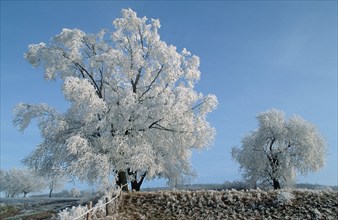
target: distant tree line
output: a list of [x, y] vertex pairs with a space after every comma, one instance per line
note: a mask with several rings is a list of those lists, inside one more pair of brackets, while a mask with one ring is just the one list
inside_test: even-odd
[[[99, 191], [89, 190], [84, 190], [80, 191], [77, 187], [73, 187], [69, 190], [63, 189], [66, 179], [61, 176], [52, 178], [50, 176], [44, 177], [40, 176], [32, 170], [27, 169], [23, 168], [23, 169], [12, 168], [6, 171], [0, 168], [0, 192], [3, 193], [6, 198], [22, 197], [26, 197], [29, 193], [40, 193], [31, 196], [34, 197], [43, 197], [66, 198], [87, 198], [96, 197], [104, 192]], [[48, 194], [39, 194], [46, 190], [48, 190]]]
[[19, 196], [21, 193], [25, 198], [28, 193], [37, 192], [38, 192], [46, 188], [46, 184], [45, 180], [35, 174], [34, 173], [27, 170], [13, 168], [7, 171], [1, 170], [0, 169], [1, 192], [5, 192], [5, 197], [12, 197]]
[[19, 169], [13, 168], [7, 171], [0, 169], [0, 192], [3, 192], [5, 195], [5, 197], [17, 197], [21, 195], [24, 197], [30, 193], [40, 192], [48, 188], [49, 190], [49, 198], [53, 190], [62, 188], [64, 183], [62, 178], [57, 179], [56, 177], [52, 179], [45, 178], [39, 175], [31, 170], [25, 169]]

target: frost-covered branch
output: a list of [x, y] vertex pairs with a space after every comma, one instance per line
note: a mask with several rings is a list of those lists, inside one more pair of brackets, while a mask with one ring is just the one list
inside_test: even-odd
[[[211, 145], [215, 135], [215, 130], [206, 119], [206, 115], [217, 107], [217, 98], [213, 95], [204, 95], [193, 90], [200, 77], [199, 58], [185, 49], [179, 53], [174, 45], [168, 45], [160, 39], [158, 31], [160, 27], [159, 19], [138, 18], [136, 13], [130, 9], [123, 9], [121, 17], [112, 21], [115, 29], [112, 33], [103, 30], [96, 34], [88, 34], [78, 29], [62, 29], [61, 33], [52, 38], [51, 42], [29, 45], [25, 58], [35, 67], [40, 66], [44, 68], [45, 78], [49, 80], [58, 78], [64, 82], [62, 89], [66, 100], [71, 103], [66, 112], [58, 113], [46, 105], [35, 105], [21, 104], [16, 108], [14, 123], [22, 132], [33, 118], [37, 118], [42, 136], [42, 141], [32, 153], [25, 160], [26, 164], [35, 168], [43, 174], [56, 168], [71, 177], [92, 183], [106, 184], [113, 179], [119, 179], [119, 173], [126, 176], [128, 182], [138, 181], [136, 185], [142, 184], [143, 180], [158, 177], [166, 178], [170, 184], [176, 184], [192, 173], [190, 165], [190, 155], [193, 148], [202, 149]], [[132, 175], [128, 175], [128, 170], [132, 171]]]

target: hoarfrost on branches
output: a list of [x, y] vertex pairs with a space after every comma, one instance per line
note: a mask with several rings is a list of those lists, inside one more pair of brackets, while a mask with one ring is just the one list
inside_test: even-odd
[[77, 188], [73, 187], [70, 192], [71, 196], [75, 198], [79, 198], [81, 195], [81, 193]]
[[13, 168], [9, 170], [8, 171], [0, 170], [1, 178], [1, 191], [4, 192], [6, 197], [14, 197], [23, 194], [23, 197], [26, 197], [26, 195], [33, 192], [37, 192], [41, 191], [46, 187], [46, 183], [44, 179], [36, 175], [33, 171], [24, 169], [19, 169]]
[[181, 52], [177, 52], [177, 48], [162, 41], [158, 33], [160, 22], [155, 19], [139, 18], [135, 12], [130, 9], [123, 9], [121, 18], [113, 20], [115, 31], [111, 33], [105, 29], [96, 34], [87, 34], [77, 29], [64, 29], [48, 43], [29, 45], [25, 58], [34, 66], [43, 66], [46, 80], [59, 79], [64, 81], [63, 92], [66, 98], [71, 104], [70, 108], [63, 114], [44, 104], [40, 105], [19, 104], [16, 108], [14, 122], [22, 132], [33, 118], [37, 118], [43, 139], [41, 144], [26, 158], [25, 163], [39, 170], [42, 174], [56, 168], [70, 175], [92, 183], [96, 182], [107, 183], [110, 176], [114, 176], [121, 171], [132, 183], [133, 188], [138, 190], [144, 178], [152, 179], [156, 177], [166, 178], [170, 184], [176, 184], [182, 181], [185, 177], [193, 174], [190, 165], [191, 149], [196, 148], [200, 149], [210, 146], [215, 136], [215, 131], [206, 120], [206, 115], [217, 107], [217, 98], [213, 95], [204, 95], [195, 91], [194, 86], [200, 78], [199, 58], [185, 49]]
[[[88, 210], [87, 206], [82, 206], [80, 205], [76, 207], [74, 206], [70, 208], [67, 208], [59, 212], [56, 219], [59, 220], [71, 220], [76, 218], [82, 215], [86, 212], [88, 211]], [[85, 217], [84, 217], [80, 219], [85, 219]]]
[[232, 155], [234, 160], [238, 162], [245, 178], [253, 184], [260, 182], [268, 182], [276, 189], [293, 184], [297, 172], [304, 175], [310, 172], [316, 171], [323, 167], [325, 162], [326, 146], [326, 142], [314, 125], [297, 116], [286, 119], [284, 112], [273, 109], [261, 113], [257, 116], [259, 128], [242, 139], [242, 147], [232, 147]]

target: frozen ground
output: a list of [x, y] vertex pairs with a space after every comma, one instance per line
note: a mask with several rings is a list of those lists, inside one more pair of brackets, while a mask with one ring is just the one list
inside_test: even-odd
[[[111, 207], [109, 211], [110, 216], [103, 217], [102, 213], [95, 216], [91, 219], [121, 220], [126, 219], [162, 219], [168, 220], [180, 219], [184, 220], [195, 219], [305, 219], [338, 219], [338, 192], [331, 190], [307, 190], [300, 189], [296, 190], [279, 190], [275, 191], [249, 190], [223, 190], [219, 191], [213, 190], [168, 190], [148, 192], [143, 192], [123, 193], [119, 199], [115, 207]], [[68, 199], [29, 198], [25, 199], [0, 199], [1, 205], [0, 219], [48, 219], [59, 210], [71, 206], [76, 206], [84, 202], [83, 200], [73, 199]], [[18, 208], [18, 210], [7, 212], [13, 215], [3, 215], [4, 207], [8, 210], [11, 205]]]
[[179, 190], [181, 191], [170, 191], [148, 192], [134, 193], [124, 194], [119, 203], [117, 213], [110, 219], [211, 219], [338, 219], [338, 195], [337, 191], [323, 190], [324, 191], [302, 190], [293, 190], [287, 191], [283, 190], [275, 191], [264, 191], [258, 190], [238, 191], [234, 190], [216, 191], [205, 190], [189, 191]]
[[33, 198], [0, 198], [0, 219], [48, 219], [54, 214], [68, 207], [77, 206], [84, 203], [85, 201], [80, 199], [68, 198], [42, 198], [37, 197]]

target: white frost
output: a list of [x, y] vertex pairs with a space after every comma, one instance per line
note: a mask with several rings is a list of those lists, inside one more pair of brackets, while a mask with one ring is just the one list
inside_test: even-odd
[[195, 92], [194, 87], [200, 77], [199, 58], [184, 49], [180, 54], [173, 45], [168, 45], [159, 38], [160, 21], [155, 19], [139, 18], [136, 13], [130, 9], [123, 9], [121, 18], [114, 19], [115, 32], [110, 33], [107, 29], [95, 34], [89, 34], [77, 29], [64, 29], [47, 44], [43, 43], [29, 46], [25, 57], [34, 66], [43, 66], [46, 80], [58, 78], [64, 81], [63, 93], [72, 106], [64, 113], [58, 113], [48, 106], [20, 104], [15, 110], [15, 124], [23, 131], [33, 118], [38, 118], [43, 141], [25, 161], [29, 165], [37, 168], [43, 175], [55, 168], [62, 169], [64, 173], [92, 183], [97, 182], [105, 183], [120, 170], [127, 172], [129, 180], [140, 180], [142, 176], [151, 179], [158, 177], [166, 178], [170, 184], [176, 184], [183, 181], [186, 177], [195, 175], [190, 166], [191, 150], [195, 148], [201, 149], [211, 145], [216, 132], [206, 120], [206, 115], [217, 107], [217, 98], [213, 95], [205, 95]]

